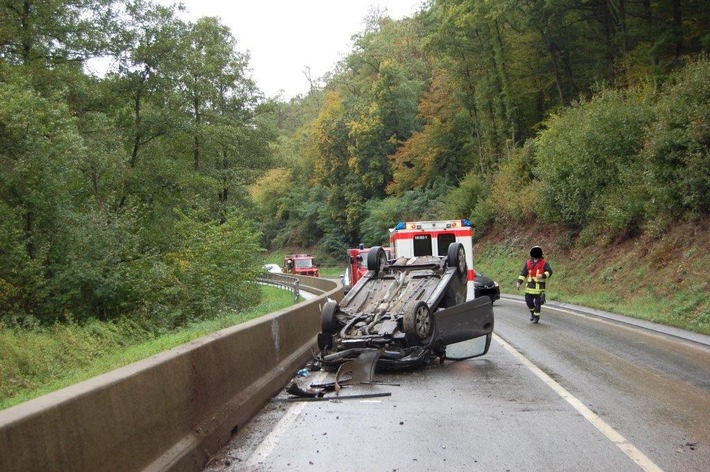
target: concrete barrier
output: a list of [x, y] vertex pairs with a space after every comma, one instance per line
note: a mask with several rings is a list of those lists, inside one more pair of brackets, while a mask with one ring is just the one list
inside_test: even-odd
[[320, 326], [320, 307], [326, 298], [342, 299], [342, 289], [336, 281], [299, 276], [301, 288], [312, 287], [324, 294], [288, 308], [216, 333], [122, 368], [0, 412], [0, 472], [43, 471], [198, 471], [203, 469], [209, 458], [229, 441], [295, 374], [310, 358]]

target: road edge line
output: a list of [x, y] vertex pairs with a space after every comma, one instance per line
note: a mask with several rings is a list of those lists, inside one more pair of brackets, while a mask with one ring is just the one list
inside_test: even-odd
[[493, 333], [493, 339], [511, 354], [547, 385], [556, 393], [566, 401], [579, 413], [640, 467], [646, 472], [663, 472], [663, 470], [613, 428], [587, 407], [578, 399], [539, 368], [513, 347], [501, 338], [497, 334]]

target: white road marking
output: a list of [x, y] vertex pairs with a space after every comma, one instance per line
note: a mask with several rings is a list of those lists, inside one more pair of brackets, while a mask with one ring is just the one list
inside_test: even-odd
[[615, 430], [595, 414], [580, 401], [520, 353], [501, 338], [494, 333], [493, 338], [505, 349], [524, 365], [567, 402], [639, 466], [646, 472], [663, 472], [661, 468], [654, 463], [645, 455]]
[[[280, 438], [285, 436], [291, 428], [294, 422], [308, 402], [296, 402], [288, 408], [285, 414], [279, 421], [274, 428], [252, 453], [246, 462], [245, 467], [255, 467], [269, 456], [278, 443]], [[313, 377], [313, 383], [319, 384], [327, 377], [327, 372], [323, 371]]]

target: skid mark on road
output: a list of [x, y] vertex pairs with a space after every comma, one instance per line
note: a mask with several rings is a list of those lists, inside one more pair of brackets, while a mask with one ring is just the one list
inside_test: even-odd
[[569, 403], [572, 407], [593, 425], [613, 443], [618, 447], [642, 469], [647, 472], [662, 472], [662, 469], [655, 464], [645, 455], [615, 430], [595, 414], [580, 401], [560, 385], [504, 340], [494, 333], [492, 338], [538, 377], [556, 393]]

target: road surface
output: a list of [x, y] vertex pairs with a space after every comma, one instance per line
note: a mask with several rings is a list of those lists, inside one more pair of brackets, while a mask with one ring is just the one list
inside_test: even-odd
[[[372, 393], [390, 396], [361, 399], [287, 403], [274, 401], [235, 435], [231, 443], [212, 459], [205, 471], [311, 471], [315, 472], [386, 471], [710, 471], [710, 344], [707, 336], [691, 335], [691, 340], [683, 339], [686, 333], [670, 329], [647, 329], [650, 325], [592, 311], [585, 314], [567, 306], [544, 306], [541, 323], [533, 326], [519, 296], [498, 301], [494, 306], [496, 318], [495, 335], [489, 353], [480, 359], [431, 365], [411, 372], [376, 375], [381, 384], [346, 387], [341, 395]], [[313, 383], [332, 381], [333, 373], [312, 372]]]

